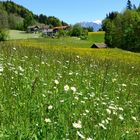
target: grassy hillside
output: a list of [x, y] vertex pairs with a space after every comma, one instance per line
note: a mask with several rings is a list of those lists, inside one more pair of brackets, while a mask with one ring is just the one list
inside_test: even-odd
[[[45, 44], [45, 40], [41, 42], [34, 40], [20, 40], [0, 44], [0, 83], [1, 87], [0, 92], [0, 111], [1, 109], [0, 118], [1, 121], [0, 126], [0, 138], [4, 140], [7, 139], [32, 139], [63, 140], [68, 139], [72, 140], [89, 139], [93, 139], [97, 140], [103, 138], [109, 140], [111, 139], [116, 140], [121, 139], [130, 140], [139, 140], [140, 132], [139, 130], [140, 126], [140, 117], [139, 113], [140, 97], [139, 93], [140, 89], [139, 85], [140, 81], [140, 71], [139, 67], [140, 63], [140, 55], [116, 49], [102, 49], [78, 48], [60, 46], [52, 47], [52, 45]], [[66, 41], [62, 40], [62, 44]]]
[[104, 42], [104, 40], [105, 32], [89, 32], [88, 36], [88, 40], [92, 42], [97, 43]]
[[27, 33], [24, 31], [13, 30], [9, 30], [9, 39], [11, 40], [24, 39], [38, 38], [40, 37], [40, 34], [31, 33]]
[[[91, 47], [93, 43], [100, 43], [104, 42], [104, 32], [90, 32], [88, 36], [88, 40], [80, 40], [79, 38], [73, 37], [51, 38], [41, 38], [41, 35], [40, 34], [36, 34], [32, 33], [30, 34], [23, 31], [13, 30], [9, 30], [9, 40], [15, 40], [19, 39], [18, 40], [19, 43], [24, 44], [24, 43], [26, 44], [30, 44], [30, 43], [35, 45], [37, 46], [46, 47], [44, 46], [57, 47], [55, 46], [59, 47], [72, 48], [70, 47], [75, 48], [89, 48]], [[31, 39], [32, 37], [32, 40], [26, 40], [22, 41], [22, 39]], [[14, 41], [16, 42], [18, 42], [16, 41]]]

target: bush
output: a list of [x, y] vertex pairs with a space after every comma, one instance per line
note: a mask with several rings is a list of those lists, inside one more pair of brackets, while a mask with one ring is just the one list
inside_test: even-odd
[[5, 41], [7, 39], [8, 35], [6, 31], [0, 29], [0, 41]]

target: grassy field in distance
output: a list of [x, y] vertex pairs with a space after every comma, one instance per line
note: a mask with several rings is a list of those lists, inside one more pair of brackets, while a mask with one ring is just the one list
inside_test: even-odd
[[[33, 44], [37, 44], [37, 46], [44, 44], [44, 45], [52, 47], [64, 47], [68, 48], [66, 47], [79, 48], [89, 48], [91, 47], [93, 43], [100, 43], [104, 42], [104, 32], [89, 32], [88, 37], [88, 39], [86, 40], [80, 40], [80, 38], [74, 37], [69, 37], [53, 38], [49, 38], [51, 37], [45, 38], [41, 38], [41, 34], [27, 33], [23, 31], [11, 30], [9, 32], [9, 39], [12, 40], [17, 40], [18, 38], [18, 42], [22, 42], [22, 40], [27, 40], [24, 42], [28, 42], [29, 41], [29, 45], [31, 41]], [[29, 40], [30, 39], [31, 39], [33, 40]]]
[[22, 39], [26, 39], [35, 38], [39, 38], [40, 36], [40, 34], [31, 33], [27, 33], [24, 31], [13, 30], [9, 30], [9, 40]]

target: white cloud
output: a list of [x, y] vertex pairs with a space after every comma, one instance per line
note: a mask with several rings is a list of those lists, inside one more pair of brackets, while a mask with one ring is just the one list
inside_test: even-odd
[[93, 21], [94, 23], [101, 24], [102, 22], [102, 20], [97, 20]]

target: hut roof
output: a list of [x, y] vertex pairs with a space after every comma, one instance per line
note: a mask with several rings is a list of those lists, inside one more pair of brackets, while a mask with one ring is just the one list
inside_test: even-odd
[[107, 48], [107, 45], [104, 43], [95, 43], [90, 47], [93, 48]]

